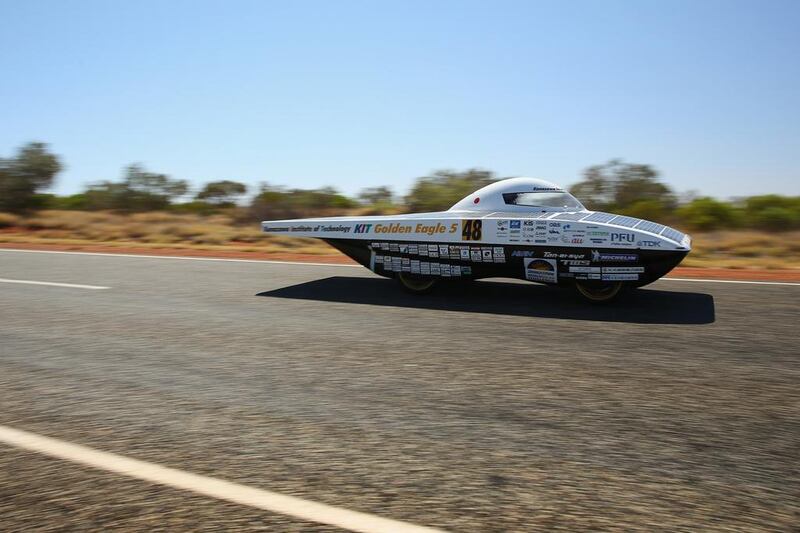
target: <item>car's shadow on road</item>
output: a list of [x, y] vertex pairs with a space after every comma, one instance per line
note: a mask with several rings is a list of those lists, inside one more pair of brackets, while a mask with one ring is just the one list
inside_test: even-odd
[[547, 318], [655, 324], [707, 324], [715, 322], [715, 309], [713, 297], [709, 294], [665, 291], [645, 288], [630, 291], [611, 304], [595, 305], [582, 300], [575, 291], [533, 284], [496, 281], [483, 281], [442, 284], [430, 295], [413, 295], [403, 292], [393, 280], [358, 277], [340, 277], [336, 276], [256, 294], [263, 297], [388, 306], [397, 307]]

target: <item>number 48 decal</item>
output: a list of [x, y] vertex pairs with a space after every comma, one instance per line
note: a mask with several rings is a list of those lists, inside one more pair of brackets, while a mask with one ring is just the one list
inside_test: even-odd
[[462, 220], [462, 241], [480, 241], [482, 238], [482, 220], [476, 219], [474, 220]]

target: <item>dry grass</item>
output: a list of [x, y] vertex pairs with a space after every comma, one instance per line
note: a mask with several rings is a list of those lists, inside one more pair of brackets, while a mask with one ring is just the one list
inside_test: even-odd
[[765, 268], [769, 269], [790, 268], [800, 268], [800, 232], [772, 233], [753, 230], [727, 230], [707, 233], [693, 234], [693, 250], [681, 265], [686, 266], [740, 268]]
[[[140, 213], [128, 215], [107, 212], [43, 211], [27, 218], [0, 212], [0, 243], [40, 243], [70, 245], [102, 244], [115, 247], [178, 248], [214, 250], [332, 255], [339, 254], [332, 248], [319, 240], [263, 235], [258, 224], [236, 225], [228, 215], [215, 215], [207, 216], [161, 212]], [[773, 233], [745, 230], [729, 231], [693, 234], [693, 251], [683, 262], [683, 266], [743, 268], [800, 268], [800, 232]]]
[[34, 243], [75, 245], [88, 244], [101, 244], [119, 247], [130, 246], [155, 248], [162, 247], [213, 250], [224, 249], [229, 250], [311, 254], [337, 254], [332, 248], [317, 240], [264, 235], [256, 222], [250, 225], [236, 225], [230, 217], [223, 215], [205, 216], [162, 212], [140, 213], [128, 215], [105, 212], [57, 211], [43, 211], [29, 217], [18, 217], [0, 212], [0, 242], [11, 243]]

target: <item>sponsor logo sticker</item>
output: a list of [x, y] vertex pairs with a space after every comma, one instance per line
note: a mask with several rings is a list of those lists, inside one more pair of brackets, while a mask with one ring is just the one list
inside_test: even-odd
[[557, 261], [552, 259], [540, 259], [528, 258], [524, 260], [525, 276], [526, 280], [550, 283], [555, 283], [557, 280]]

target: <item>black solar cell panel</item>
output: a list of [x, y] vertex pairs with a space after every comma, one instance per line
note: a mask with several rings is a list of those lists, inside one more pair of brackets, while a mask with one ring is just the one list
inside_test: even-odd
[[615, 218], [617, 215], [601, 212], [596, 212], [583, 219], [584, 222], [589, 222], [606, 223]]
[[665, 227], [661, 234], [662, 236], [680, 243], [683, 239], [685, 235], [682, 233], [674, 229], [669, 227]]
[[615, 225], [632, 228], [642, 221], [641, 219], [620, 215], [615, 217], [610, 223]]
[[655, 234], [659, 234], [666, 227], [660, 224], [648, 221], [643, 220], [635, 226], [635, 229], [650, 232]]

